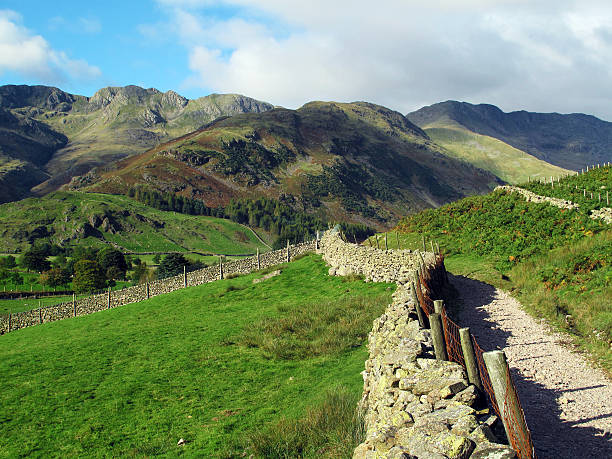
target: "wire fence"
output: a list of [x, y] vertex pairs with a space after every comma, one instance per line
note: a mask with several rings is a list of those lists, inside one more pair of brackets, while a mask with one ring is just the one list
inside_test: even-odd
[[[472, 334], [469, 335], [474, 350], [476, 365], [487, 404], [503, 422], [507, 432], [508, 440], [520, 459], [535, 459], [535, 454], [532, 439], [526, 423], [524, 413], [516, 395], [518, 406], [516, 410], [512, 409], [512, 401], [509, 397], [512, 393], [517, 394], [515, 384], [509, 372], [507, 373], [506, 388], [502, 412], [496, 399], [492, 382], [483, 357], [484, 351]], [[429, 316], [435, 312], [432, 294], [439, 291], [448, 281], [447, 275], [444, 265], [444, 257], [437, 253], [434, 268], [418, 272], [415, 284], [415, 292], [420, 308]], [[467, 371], [466, 363], [460, 337], [460, 326], [451, 319], [444, 308], [440, 313], [442, 319], [444, 339], [448, 360], [459, 364]]]

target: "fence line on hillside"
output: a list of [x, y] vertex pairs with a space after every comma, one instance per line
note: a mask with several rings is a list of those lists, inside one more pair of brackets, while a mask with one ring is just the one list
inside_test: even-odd
[[[487, 403], [503, 423], [510, 444], [520, 459], [531, 459], [536, 457], [532, 440], [517, 393], [515, 384], [508, 370], [505, 375], [505, 388], [501, 397], [496, 397], [496, 393], [484, 356], [486, 352], [481, 348], [473, 334], [469, 333], [469, 337], [473, 347], [475, 365]], [[440, 291], [441, 287], [448, 282], [444, 265], [444, 257], [438, 252], [433, 269], [416, 270], [415, 292], [419, 307], [429, 316], [436, 313], [431, 293]], [[444, 341], [448, 360], [459, 364], [469, 373], [466, 363], [467, 358], [465, 349], [461, 342], [459, 325], [449, 318], [446, 310], [443, 306], [439, 313], [442, 320]], [[503, 402], [499, 403], [498, 398]]]
[[71, 301], [33, 309], [27, 311], [12, 313], [5, 317], [0, 317], [0, 335], [23, 328], [67, 318], [81, 316], [145, 300], [149, 298], [191, 286], [200, 285], [224, 278], [237, 274], [246, 274], [287, 262], [302, 254], [316, 250], [320, 246], [318, 237], [314, 240], [293, 245], [289, 245], [285, 248], [260, 254], [240, 260], [224, 262], [220, 256], [219, 264], [190, 272], [185, 270], [182, 274], [117, 290], [106, 290], [98, 291], [82, 299], [77, 299], [75, 295]]

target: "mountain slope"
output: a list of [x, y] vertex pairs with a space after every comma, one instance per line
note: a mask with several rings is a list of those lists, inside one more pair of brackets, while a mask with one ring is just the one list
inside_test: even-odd
[[[30, 188], [38, 184], [35, 190], [39, 195], [55, 190], [75, 176], [83, 174], [96, 165], [102, 165], [146, 150], [162, 141], [188, 133], [219, 117], [253, 111], [258, 112], [271, 109], [272, 105], [239, 95], [212, 95], [194, 100], [189, 100], [172, 91], [163, 93], [155, 89], [145, 89], [135, 86], [103, 88], [90, 98], [66, 93], [56, 88], [41, 86], [20, 86], [8, 85], [0, 87], [0, 160], [0, 202], [18, 199], [27, 195]], [[23, 180], [18, 190], [12, 186]], [[13, 188], [12, 192], [2, 192], [6, 187]]]
[[408, 119], [426, 130], [437, 127], [460, 126], [474, 133], [495, 138], [519, 150], [556, 166], [572, 170], [578, 170], [586, 165], [601, 163], [612, 160], [612, 154], [610, 148], [612, 144], [612, 124], [589, 115], [579, 114], [537, 113], [522, 111], [505, 113], [495, 106], [486, 104], [474, 105], [465, 102], [447, 101], [419, 109], [407, 115]]
[[219, 120], [197, 131], [158, 146], [144, 153], [115, 163], [112, 170], [98, 169], [72, 183], [76, 187], [102, 192], [126, 193], [129, 188], [137, 185], [203, 199], [208, 206], [225, 205], [231, 198], [240, 197], [267, 196], [286, 200], [297, 209], [338, 219], [381, 226], [401, 215], [420, 209], [439, 205], [467, 195], [486, 192], [501, 181], [495, 177], [466, 163], [445, 156], [423, 131], [398, 113], [377, 105], [361, 102], [346, 104], [328, 102], [312, 102], [297, 110], [277, 109], [257, 114], [245, 114]]

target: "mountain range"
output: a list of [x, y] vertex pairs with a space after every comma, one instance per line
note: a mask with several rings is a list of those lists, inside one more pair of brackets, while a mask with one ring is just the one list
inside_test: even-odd
[[69, 94], [56, 88], [43, 86], [8, 85], [0, 87], [0, 202], [16, 200], [33, 193], [40, 195], [55, 190], [70, 181], [72, 177], [87, 173], [90, 169], [146, 150], [163, 141], [188, 133], [217, 118], [247, 112], [259, 112], [272, 109], [273, 105], [235, 94], [211, 95], [190, 101], [173, 91], [163, 93], [155, 89], [145, 89], [135, 86], [103, 88], [90, 97]]
[[501, 182], [517, 183], [532, 177], [559, 175], [611, 159], [612, 124], [584, 114], [565, 115], [522, 112], [505, 113], [495, 106], [449, 101], [422, 108], [406, 115], [369, 103], [311, 102], [294, 111], [237, 94], [211, 95], [190, 101], [173, 91], [164, 92], [132, 86], [103, 88], [90, 97], [73, 95], [49, 86], [0, 86], [0, 202], [14, 201], [30, 195], [44, 195], [59, 188], [125, 194], [133, 187], [143, 187], [204, 200], [207, 206], [224, 205], [232, 198], [265, 196], [283, 200], [299, 210], [380, 227], [402, 215], [427, 207], [437, 206], [470, 194], [484, 193]]

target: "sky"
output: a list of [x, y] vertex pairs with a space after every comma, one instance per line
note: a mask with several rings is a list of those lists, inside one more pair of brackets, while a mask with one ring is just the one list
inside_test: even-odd
[[191, 99], [214, 93], [239, 93], [291, 109], [313, 100], [353, 101], [363, 100], [383, 105], [406, 114], [423, 106], [451, 99], [475, 103], [491, 103], [507, 111], [520, 110], [567, 113], [582, 112], [612, 121], [612, 2], [597, 0], [307, 0], [145, 0], [90, 2], [67, 0], [44, 1], [2, 0], [0, 7], [0, 84], [40, 84], [54, 86], [71, 93], [92, 96], [100, 87], [133, 85], [175, 91]]

